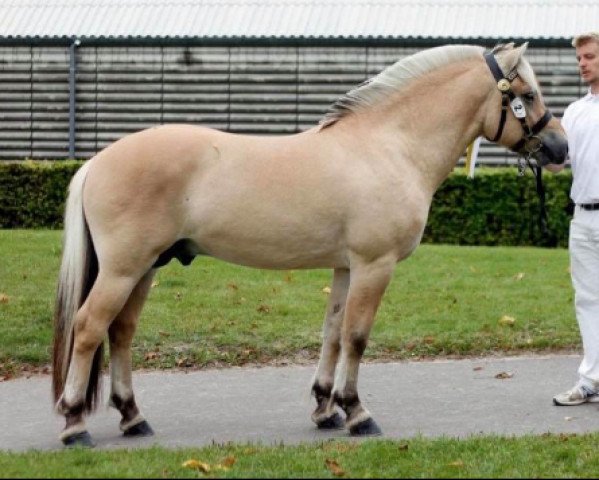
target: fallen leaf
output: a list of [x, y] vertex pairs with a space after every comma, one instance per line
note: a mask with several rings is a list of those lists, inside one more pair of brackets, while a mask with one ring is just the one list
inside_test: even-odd
[[265, 304], [262, 304], [258, 306], [256, 310], [261, 313], [269, 313], [270, 311], [270, 306], [269, 306]]
[[160, 336], [169, 337], [170, 335], [170, 333], [164, 331], [160, 331], [158, 332]]
[[526, 273], [520, 272], [514, 276], [514, 280], [519, 281], [523, 279]]
[[1, 303], [5, 304], [9, 302], [9, 296], [3, 293], [0, 293], [0, 303]]
[[226, 471], [230, 470], [230, 467], [224, 466], [220, 464], [216, 464], [218, 465], [215, 465], [211, 468], [215, 471]]
[[458, 460], [453, 462], [452, 462], [448, 464], [449, 466], [456, 467], [460, 468], [464, 466], [464, 462], [460, 460]]
[[508, 315], [504, 315], [500, 318], [499, 323], [500, 325], [505, 326], [513, 326], [515, 323], [515, 318]]
[[409, 444], [407, 443], [403, 443], [405, 444], [400, 444], [398, 447], [399, 450], [408, 450], [409, 446]]
[[567, 416], [565, 417], [564, 418], [565, 421], [570, 421], [574, 419], [576, 417]]
[[327, 286], [322, 289], [322, 292], [326, 294], [330, 294], [331, 292], [331, 288]]
[[184, 357], [176, 360], [176, 366], [179, 367], [186, 367], [190, 366], [190, 364], [188, 358]]
[[478, 371], [483, 370], [484, 367], [480, 366], [477, 366], [473, 368], [473, 371]]
[[326, 466], [333, 475], [338, 476], [344, 476], [345, 472], [335, 460], [327, 458], [326, 460], [325, 458], [325, 464]]
[[184, 462], [183, 462], [182, 466], [185, 468], [196, 469], [201, 471], [204, 473], [209, 473], [211, 469], [210, 465], [206, 463], [199, 461], [195, 459], [191, 459]]
[[222, 465], [229, 468], [233, 466], [236, 462], [236, 458], [233, 456], [228, 456], [221, 462], [221, 466]]
[[234, 283], [230, 283], [226, 285], [228, 286], [227, 287], [233, 290], [238, 290], [238, 286]]
[[159, 286], [160, 285], [159, 281], [153, 281], [151, 285], [151, 288], [155, 288]]
[[156, 359], [159, 355], [159, 353], [157, 352], [148, 352], [144, 355], [144, 359], [145, 361], [152, 360]]
[[495, 376], [496, 379], [508, 379], [513, 377], [514, 375], [513, 373], [504, 371], [497, 374]]
[[180, 300], [182, 296], [180, 292], [177, 292], [175, 295], [175, 299], [178, 300]]

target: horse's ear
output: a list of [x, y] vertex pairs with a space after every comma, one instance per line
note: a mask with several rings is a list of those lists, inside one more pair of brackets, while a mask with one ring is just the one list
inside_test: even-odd
[[528, 46], [528, 42], [526, 42], [518, 47], [513, 48], [510, 50], [504, 50], [501, 57], [500, 62], [502, 68], [504, 72], [509, 72], [513, 70], [517, 65]]

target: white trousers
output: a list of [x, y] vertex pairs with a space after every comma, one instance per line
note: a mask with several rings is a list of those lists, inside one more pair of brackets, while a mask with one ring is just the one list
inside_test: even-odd
[[575, 311], [582, 339], [583, 349], [583, 359], [579, 367], [578, 372], [580, 377], [579, 384], [584, 385], [594, 390], [599, 390], [599, 210], [588, 211], [576, 206], [570, 226], [569, 237], [569, 246], [572, 282], [575, 293]]

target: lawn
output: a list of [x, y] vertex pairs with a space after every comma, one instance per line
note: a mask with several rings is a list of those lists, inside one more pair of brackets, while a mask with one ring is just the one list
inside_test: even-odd
[[599, 434], [573, 435], [547, 435], [538, 436], [510, 437], [488, 436], [473, 436], [465, 439], [443, 438], [434, 439], [418, 438], [399, 440], [331, 441], [293, 446], [228, 445], [215, 445], [203, 448], [188, 448], [173, 450], [157, 447], [145, 449], [103, 451], [97, 450], [76, 450], [53, 452], [0, 453], [0, 477], [13, 478], [197, 478], [208, 477], [231, 478], [504, 478], [594, 478], [599, 470], [599, 456], [595, 453]]
[[[380, 308], [365, 355], [370, 360], [556, 351], [568, 351], [580, 348], [580, 338], [574, 317], [567, 251], [562, 249], [499, 247], [464, 247], [441, 245], [421, 245], [410, 258], [399, 264]], [[281, 364], [316, 360], [320, 348], [321, 328], [331, 277], [329, 270], [268, 271], [240, 267], [209, 258], [197, 258], [189, 268], [173, 262], [158, 272], [134, 342], [135, 368], [205, 367], [262, 363]], [[3, 333], [0, 348], [0, 376], [10, 377], [24, 370], [44, 369], [50, 358], [54, 293], [61, 252], [61, 232], [48, 230], [0, 230], [0, 327]]]

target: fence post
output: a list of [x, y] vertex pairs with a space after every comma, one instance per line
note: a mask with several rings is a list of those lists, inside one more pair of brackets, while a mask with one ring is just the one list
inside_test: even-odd
[[70, 45], [69, 50], [70, 61], [69, 70], [69, 159], [74, 159], [75, 157], [76, 123], [76, 76], [77, 70], [76, 53], [76, 49], [81, 43], [79, 39], [75, 38]]

